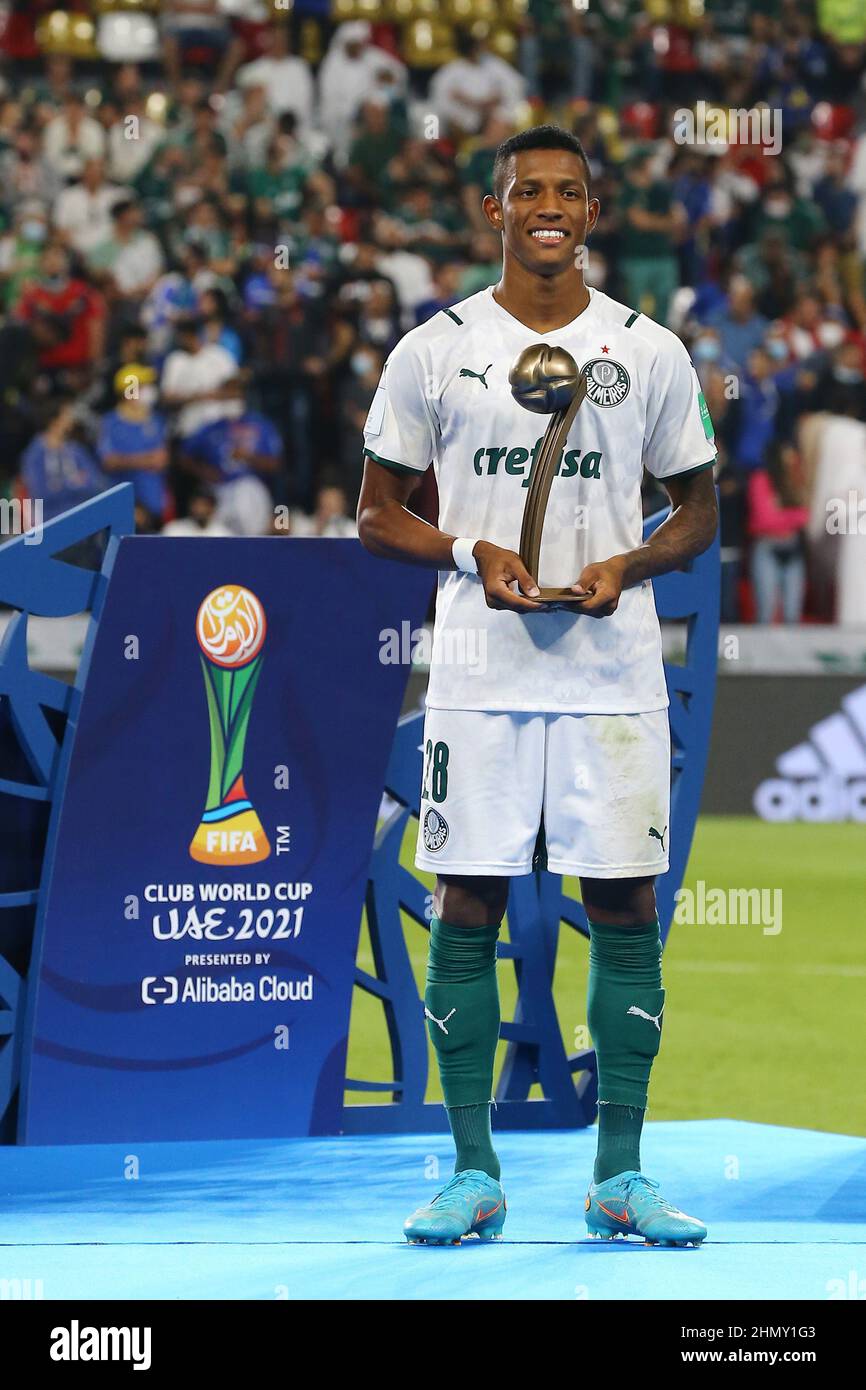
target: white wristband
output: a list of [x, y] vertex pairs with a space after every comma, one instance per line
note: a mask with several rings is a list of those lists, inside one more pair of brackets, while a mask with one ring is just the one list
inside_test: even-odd
[[457, 570], [473, 574], [478, 574], [477, 562], [473, 554], [474, 546], [478, 543], [477, 539], [470, 539], [458, 537], [452, 544], [452, 554]]

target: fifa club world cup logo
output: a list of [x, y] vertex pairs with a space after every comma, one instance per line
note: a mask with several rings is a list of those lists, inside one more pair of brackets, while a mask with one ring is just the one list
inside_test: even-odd
[[259, 600], [250, 590], [239, 585], [224, 584], [209, 593], [199, 607], [196, 622], [206, 693], [210, 735], [210, 772], [205, 811], [190, 846], [190, 857], [202, 863], [221, 865], [245, 865], [267, 859], [271, 846], [245, 789], [243, 771], [244, 750], [253, 699], [260, 672], [266, 628], [265, 613]]

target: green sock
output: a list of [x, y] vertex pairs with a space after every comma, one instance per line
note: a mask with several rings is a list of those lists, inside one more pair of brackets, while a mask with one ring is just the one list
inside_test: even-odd
[[436, 1051], [446, 1108], [457, 1150], [455, 1172], [476, 1167], [498, 1180], [501, 1169], [492, 1144], [490, 1117], [495, 1052], [499, 1034], [500, 1014], [495, 962], [499, 925], [468, 928], [451, 926], [434, 916], [431, 923], [425, 1002], [429, 1036]]
[[599, 1084], [598, 1146], [593, 1180], [600, 1182], [623, 1171], [640, 1170], [640, 1136], [647, 1104], [648, 1086], [652, 1063], [659, 1049], [665, 994], [661, 986], [659, 925], [657, 920], [639, 927], [609, 926], [590, 922], [590, 964], [588, 998], [588, 1021], [597, 1056]]
[[601, 1104], [599, 1108], [597, 1147], [593, 1176], [595, 1183], [600, 1183], [623, 1172], [640, 1170], [640, 1140], [645, 1110], [633, 1107], [614, 1104]]
[[468, 1169], [482, 1170], [498, 1181], [500, 1177], [501, 1167], [493, 1145], [491, 1127], [491, 1103], [486, 1104], [451, 1107], [446, 1110], [456, 1148], [454, 1173]]

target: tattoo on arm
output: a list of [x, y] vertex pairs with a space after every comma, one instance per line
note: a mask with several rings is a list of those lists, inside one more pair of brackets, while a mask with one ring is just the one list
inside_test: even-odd
[[712, 468], [707, 468], [686, 478], [662, 480], [671, 500], [673, 510], [669, 518], [658, 527], [646, 543], [627, 553], [624, 587], [632, 587], [649, 578], [679, 569], [709, 547], [715, 535], [718, 522], [718, 512]]

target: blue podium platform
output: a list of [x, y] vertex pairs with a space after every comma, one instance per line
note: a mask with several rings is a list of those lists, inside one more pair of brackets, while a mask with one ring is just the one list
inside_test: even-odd
[[468, 1241], [458, 1248], [409, 1247], [400, 1235], [403, 1217], [436, 1189], [450, 1169], [449, 1142], [443, 1135], [51, 1147], [0, 1147], [0, 1278], [47, 1299], [549, 1299], [815, 1299], [866, 1297], [866, 1139], [716, 1119], [716, 1121], [648, 1124], [643, 1147], [644, 1169], [677, 1204], [706, 1220], [711, 1234], [702, 1249], [673, 1250], [587, 1240], [581, 1215], [595, 1143], [594, 1131], [503, 1134], [498, 1141], [510, 1210], [501, 1245]]

